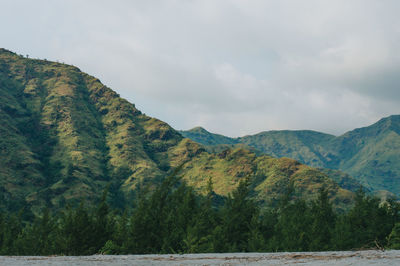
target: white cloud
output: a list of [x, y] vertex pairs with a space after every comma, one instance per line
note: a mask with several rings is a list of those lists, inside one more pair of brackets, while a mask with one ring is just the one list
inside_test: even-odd
[[285, 0], [266, 1], [256, 0], [242, 1], [184, 0], [148, 1], [5, 1], [3, 6], [6, 11], [0, 18], [1, 45], [18, 53], [70, 63], [95, 76], [133, 102], [145, 113], [161, 118], [179, 130], [201, 125], [213, 131], [229, 135], [241, 135], [271, 129], [312, 129], [338, 134], [355, 127], [367, 125], [384, 116], [400, 112], [400, 78], [398, 74], [400, 67], [400, 32], [399, 1], [353, 0], [324, 1], [318, 0], [293, 1]]

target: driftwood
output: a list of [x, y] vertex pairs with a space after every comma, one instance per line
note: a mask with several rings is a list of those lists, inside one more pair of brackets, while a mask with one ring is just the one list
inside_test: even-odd
[[380, 244], [377, 240], [376, 238], [374, 241], [374, 243], [375, 245], [378, 250], [385, 251], [385, 250], [384, 246]]

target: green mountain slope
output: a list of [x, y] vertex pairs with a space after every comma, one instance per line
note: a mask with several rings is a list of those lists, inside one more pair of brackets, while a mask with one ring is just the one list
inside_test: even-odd
[[329, 167], [333, 166], [344, 171], [357, 178], [363, 183], [377, 190], [387, 190], [397, 194], [400, 194], [400, 115], [395, 115], [382, 119], [373, 125], [351, 131], [337, 138], [330, 144], [329, 148], [337, 154], [340, 159], [336, 164], [328, 165]]
[[[215, 192], [224, 197], [236, 187], [241, 179], [248, 177], [253, 184], [253, 195], [261, 203], [273, 204], [286, 189], [292, 183], [298, 196], [310, 199], [315, 197], [319, 188], [326, 187], [338, 208], [344, 208], [352, 199], [353, 193], [343, 188], [322, 172], [289, 159], [277, 159], [267, 156], [257, 156], [252, 152], [241, 147], [228, 149], [216, 154], [207, 152], [202, 146], [182, 136], [167, 124], [157, 119], [146, 116], [112, 90], [103, 85], [99, 80], [82, 72], [78, 68], [68, 65], [40, 60], [28, 59], [0, 48], [0, 209], [17, 210], [25, 206], [32, 206], [34, 210], [47, 206], [55, 208], [62, 207], [67, 203], [76, 204], [83, 199], [89, 202], [94, 202], [100, 198], [104, 188], [108, 185], [114, 205], [121, 206], [144, 187], [149, 188], [161, 181], [175, 168], [182, 165], [182, 170], [178, 173], [200, 193], [204, 193], [204, 187], [209, 177], [213, 178]], [[222, 142], [223, 136], [215, 136], [214, 140]]]
[[134, 188], [138, 181], [155, 180], [162, 178], [169, 165], [165, 159], [168, 148], [177, 144], [183, 137], [166, 124], [156, 119], [142, 115], [134, 106], [100, 83], [98, 79], [92, 77], [71, 66], [46, 61], [25, 59], [7, 51], [1, 50], [1, 122], [2, 140], [2, 188], [11, 187], [3, 191], [4, 199], [16, 194], [11, 191], [14, 189], [29, 202], [46, 199], [50, 205], [68, 200], [85, 198], [92, 201], [109, 181], [120, 182], [123, 188]]
[[285, 157], [294, 158], [308, 165], [311, 165], [315, 167], [324, 167], [329, 159], [330, 158], [326, 158], [325, 149], [323, 144], [333, 140], [334, 136], [313, 131], [289, 131], [286, 130], [282, 131], [274, 131], [264, 132], [251, 136], [246, 136], [238, 139], [238, 142], [240, 142], [255, 148], [267, 154], [278, 157]]
[[[203, 139], [207, 134], [203, 133], [201, 138], [197, 136], [196, 131], [181, 131], [182, 135], [202, 144], [217, 147], [223, 144], [238, 143], [250, 146], [266, 154], [278, 157], [288, 157], [293, 158], [301, 162], [314, 167], [337, 169], [345, 172], [356, 178], [360, 183], [374, 190], [387, 190], [393, 193], [400, 194], [400, 115], [394, 115], [389, 117], [385, 118], [370, 126], [353, 130], [341, 136], [337, 137], [327, 134], [311, 131], [272, 131], [264, 132], [254, 135], [237, 138], [230, 138], [229, 143], [215, 142], [210, 136], [208, 143]], [[219, 141], [224, 139], [219, 137]]]

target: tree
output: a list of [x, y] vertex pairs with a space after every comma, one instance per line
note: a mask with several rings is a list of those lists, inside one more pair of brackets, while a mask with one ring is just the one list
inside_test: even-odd
[[93, 240], [93, 246], [96, 251], [100, 250], [108, 240], [111, 240], [113, 232], [113, 221], [109, 215], [109, 207], [106, 201], [107, 196], [108, 192], [108, 188], [106, 188], [103, 193], [103, 195], [94, 216], [93, 222], [94, 228], [93, 227], [95, 237]]
[[18, 215], [14, 214], [10, 214], [5, 216], [2, 225], [1, 223], [2, 228], [0, 230], [2, 233], [2, 244], [0, 252], [0, 254], [8, 255], [11, 254], [15, 254], [17, 253], [17, 249], [15, 241], [18, 237], [18, 235], [22, 232], [23, 228], [22, 221], [22, 214], [21, 211]]
[[388, 247], [392, 249], [400, 249], [400, 223], [397, 223], [393, 228], [388, 238]]
[[387, 237], [391, 232], [393, 225], [393, 220], [392, 213], [390, 210], [390, 205], [381, 203], [379, 199], [365, 194], [365, 193], [361, 188], [356, 194], [354, 207], [343, 217], [336, 227], [336, 238], [340, 237], [340, 239], [335, 239], [336, 247], [338, 249], [364, 248], [380, 246], [384, 246]]
[[304, 200], [300, 199], [292, 199], [295, 191], [293, 182], [290, 182], [285, 193], [281, 197], [278, 203], [276, 212], [277, 216], [277, 222], [274, 229], [275, 233], [270, 242], [270, 246], [275, 248], [275, 251], [305, 251], [309, 249], [311, 225], [311, 221], [310, 209]]
[[165, 219], [162, 226], [163, 230], [162, 235], [163, 239], [162, 250], [163, 253], [169, 253], [184, 252], [185, 246], [183, 240], [187, 234], [187, 228], [193, 226], [194, 222], [193, 218], [197, 215], [198, 208], [195, 195], [192, 188], [187, 186], [185, 183], [181, 183], [177, 189], [173, 191], [167, 199], [167, 203], [164, 209]]
[[86, 255], [93, 254], [97, 251], [93, 244], [93, 239], [97, 237], [94, 233], [94, 227], [92, 219], [82, 201], [78, 208], [74, 209], [68, 207], [66, 212], [62, 214], [60, 221], [60, 226], [59, 235], [57, 241], [60, 249], [63, 254], [70, 255]]
[[333, 211], [332, 205], [329, 201], [328, 195], [328, 191], [322, 187], [317, 200], [312, 202], [311, 207], [311, 214], [312, 226], [311, 224], [310, 249], [313, 250], [327, 250], [331, 248], [331, 244], [332, 232], [334, 230], [336, 217]]
[[276, 233], [275, 238], [275, 243], [279, 250], [286, 251], [306, 251], [309, 249], [310, 237], [310, 229], [312, 222], [310, 213], [310, 209], [304, 200], [298, 200], [300, 199], [290, 202], [286, 205], [281, 207], [278, 214], [278, 222], [275, 229]]
[[[118, 216], [115, 218], [113, 240], [113, 254], [116, 254], [127, 253], [127, 242], [129, 241], [128, 237], [129, 233], [128, 222], [128, 216], [127, 211], [123, 211], [125, 212], [121, 215], [123, 216]], [[107, 253], [109, 254], [112, 252], [110, 251]]]
[[33, 223], [25, 226], [20, 234], [19, 234], [17, 239], [15, 240], [17, 253], [20, 255], [47, 255], [54, 254], [53, 237], [54, 227], [54, 223], [50, 216], [50, 211], [46, 208], [43, 213], [41, 217], [36, 217]]
[[[241, 181], [236, 189], [228, 197], [222, 210], [222, 218], [221, 229], [216, 229], [222, 231], [221, 241], [226, 242], [222, 247], [224, 251], [235, 252], [243, 252], [248, 251], [248, 240], [251, 234], [252, 224], [253, 219], [258, 216], [259, 211], [254, 201], [249, 196], [250, 191], [249, 187], [250, 183], [248, 177], [245, 180]], [[221, 234], [218, 230], [216, 234]], [[218, 252], [222, 250], [217, 250]]]
[[216, 223], [216, 213], [213, 207], [213, 200], [214, 196], [212, 178], [210, 177], [208, 181], [207, 188], [207, 193], [205, 198], [202, 198], [200, 204], [198, 212], [195, 215], [193, 220], [194, 224], [188, 226], [184, 240], [185, 246], [184, 251], [190, 253], [202, 253], [213, 252], [213, 247], [212, 243], [213, 231], [215, 227]]
[[[176, 227], [172, 228], [172, 223], [179, 222], [179, 224], [184, 217], [176, 217], [180, 214], [178, 212], [183, 206], [177, 206], [170, 204], [173, 202], [179, 205], [184, 199], [186, 192], [190, 193], [186, 185], [178, 183], [181, 179], [177, 176], [182, 166], [178, 166], [171, 175], [164, 179], [162, 183], [157, 187], [151, 195], [145, 194], [140, 195], [137, 206], [133, 213], [130, 223], [130, 228], [129, 241], [127, 247], [128, 252], [139, 253], [158, 253], [162, 251], [167, 252], [178, 252], [176, 243], [177, 241], [176, 235], [182, 235], [181, 228]], [[189, 195], [184, 204], [189, 204], [191, 196]], [[170, 244], [166, 242], [165, 238], [169, 238]]]

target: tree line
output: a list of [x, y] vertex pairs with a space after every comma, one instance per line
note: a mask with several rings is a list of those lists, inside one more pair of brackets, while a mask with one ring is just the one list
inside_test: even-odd
[[326, 190], [322, 188], [317, 199], [310, 202], [294, 198], [291, 188], [280, 200], [276, 207], [262, 211], [250, 196], [249, 180], [243, 180], [236, 189], [223, 202], [217, 206], [210, 178], [205, 196], [200, 197], [174, 174], [167, 178], [151, 193], [141, 193], [133, 209], [122, 212], [111, 208], [107, 201], [107, 190], [103, 195], [98, 206], [86, 206], [83, 202], [76, 207], [67, 206], [60, 210], [52, 212], [48, 209], [44, 209], [41, 214], [28, 221], [24, 217], [23, 211], [16, 213], [0, 213], [0, 255], [87, 255], [99, 253], [108, 254], [190, 253], [307, 251], [348, 250], [371, 248], [400, 248], [400, 204], [391, 199], [383, 203], [378, 199], [366, 194], [361, 190], [356, 194], [354, 206], [347, 212], [339, 214], [334, 211]]

